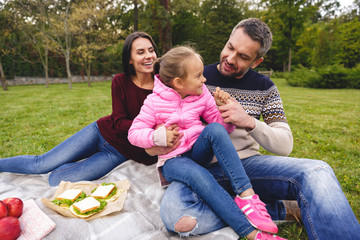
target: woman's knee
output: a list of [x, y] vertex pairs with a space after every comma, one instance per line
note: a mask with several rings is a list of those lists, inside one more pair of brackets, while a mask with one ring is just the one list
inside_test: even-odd
[[50, 186], [55, 186], [60, 185], [58, 184], [62, 181], [61, 180], [57, 174], [53, 172], [51, 172], [49, 176], [49, 177], [48, 181]]

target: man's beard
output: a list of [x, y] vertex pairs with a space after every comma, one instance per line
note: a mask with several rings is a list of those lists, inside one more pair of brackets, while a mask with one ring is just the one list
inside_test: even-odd
[[[246, 70], [238, 72], [235, 68], [235, 71], [231, 73], [227, 72], [224, 68], [223, 70], [223, 64], [225, 64], [226, 60], [222, 60], [221, 62], [220, 60], [220, 64], [219, 68], [221, 69], [219, 69], [221, 74], [227, 77], [232, 78], [238, 78], [238, 79], [243, 77], [250, 68], [252, 66], [249, 66]], [[228, 64], [231, 66], [233, 65]]]

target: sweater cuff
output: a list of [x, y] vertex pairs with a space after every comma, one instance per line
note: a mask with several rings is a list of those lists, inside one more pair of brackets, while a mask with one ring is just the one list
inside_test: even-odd
[[153, 139], [154, 143], [156, 146], [160, 146], [167, 147], [166, 130], [165, 126], [162, 126], [160, 127], [154, 131]]
[[251, 133], [252, 133], [256, 132], [257, 126], [258, 128], [258, 123], [260, 123], [262, 122], [254, 118], [255, 122], [255, 127], [251, 130], [246, 132]]

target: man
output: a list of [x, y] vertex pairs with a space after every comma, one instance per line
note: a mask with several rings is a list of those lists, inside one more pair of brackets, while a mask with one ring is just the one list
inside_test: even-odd
[[[214, 90], [217, 85], [229, 93], [238, 102], [219, 107], [225, 121], [236, 125], [237, 129], [230, 135], [252, 184], [255, 191], [267, 205], [267, 209], [273, 220], [284, 220], [287, 212], [284, 203], [279, 199], [296, 200], [301, 210], [301, 217], [309, 239], [357, 239], [360, 235], [360, 226], [341, 188], [331, 167], [323, 161], [307, 159], [301, 159], [286, 157], [292, 152], [293, 142], [291, 131], [286, 119], [278, 89], [269, 78], [252, 70], [261, 63], [272, 42], [272, 33], [266, 24], [259, 20], [254, 18], [241, 21], [233, 30], [220, 56], [220, 62], [205, 67], [204, 72], [209, 89]], [[227, 226], [189, 187], [177, 182], [173, 182], [166, 191], [163, 197], [160, 212], [163, 222], [169, 231], [177, 232], [183, 236], [209, 233]], [[242, 225], [241, 232], [236, 231], [240, 236], [252, 239], [263, 239], [260, 232], [247, 221], [240, 220]], [[214, 163], [208, 169], [225, 189], [231, 193], [230, 183], [218, 164]], [[269, 155], [259, 155], [259, 145], [271, 152], [281, 156]], [[278, 239], [278, 237], [269, 235], [267, 239]], [[262, 115], [263, 121], [259, 121]]]

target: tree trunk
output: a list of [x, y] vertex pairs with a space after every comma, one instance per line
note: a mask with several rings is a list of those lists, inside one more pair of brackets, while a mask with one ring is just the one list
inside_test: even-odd
[[71, 2], [70, 0], [67, 6], [66, 13], [66, 15], [64, 20], [65, 38], [65, 42], [66, 46], [65, 53], [66, 67], [68, 79], [69, 87], [69, 89], [72, 89], [72, 79], [70, 67], [70, 55], [71, 43], [70, 34], [68, 26], [68, 20], [70, 12], [70, 6]]
[[88, 67], [86, 69], [87, 77], [88, 87], [91, 87], [91, 81], [90, 77], [91, 73], [90, 75], [91, 71], [91, 63], [89, 60], [88, 65]]
[[170, 5], [169, 0], [160, 0], [160, 5], [163, 6], [166, 11], [165, 17], [164, 15], [162, 19], [159, 19], [159, 34], [160, 42], [163, 54], [170, 50], [172, 46], [171, 30], [170, 17]]
[[283, 69], [284, 74], [286, 71], [286, 63], [288, 63], [284, 60], [283, 59], [283, 64], [282, 65], [284, 66], [282, 67]]
[[44, 67], [45, 75], [45, 87], [48, 88], [49, 77], [48, 70], [48, 48], [46, 45], [46, 48], [44, 52], [45, 52], [45, 63]]
[[288, 71], [290, 74], [291, 70], [291, 64], [292, 54], [291, 47], [289, 47], [289, 51], [288, 66]]
[[134, 8], [134, 31], [138, 31], [138, 7], [137, 0], [133, 0]]
[[67, 72], [68, 80], [69, 89], [72, 89], [72, 78], [70, 68], [70, 58], [68, 54], [66, 56], [66, 68]]
[[3, 86], [3, 90], [5, 91], [8, 90], [6, 83], [5, 75], [3, 70], [1, 60], [0, 63], [0, 71], [1, 81]]

